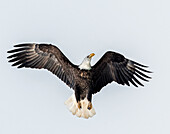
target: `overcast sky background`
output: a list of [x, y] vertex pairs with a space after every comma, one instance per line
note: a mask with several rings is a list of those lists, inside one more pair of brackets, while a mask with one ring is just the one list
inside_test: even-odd
[[[0, 86], [0, 134], [66, 134], [70, 133], [79, 134], [91, 133], [106, 134], [170, 134], [170, 90], [169, 86], [170, 46], [170, 2], [167, 0], [121, 0], [117, 1], [113, 0], [36, 0], [0, 0]], [[108, 50], [119, 52], [129, 58], [150, 66], [150, 68], [154, 73], [150, 75], [154, 78], [148, 83], [144, 82], [145, 86], [139, 88], [123, 86], [113, 83], [104, 88], [101, 92], [93, 96], [93, 104], [97, 114], [94, 117], [87, 120], [74, 116], [69, 112], [64, 103], [71, 95], [73, 91], [71, 90], [55, 76], [45, 70], [19, 69], [12, 67], [7, 61], [7, 55], [6, 51], [12, 49], [13, 45], [26, 42], [47, 43], [52, 43], [59, 47], [68, 58], [75, 64], [80, 64], [84, 57], [93, 52], [96, 54], [92, 60], [93, 65]]]

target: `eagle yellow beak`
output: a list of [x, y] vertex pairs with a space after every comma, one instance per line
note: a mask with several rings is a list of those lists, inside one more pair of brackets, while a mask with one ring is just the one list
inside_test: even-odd
[[89, 58], [91, 58], [96, 54], [93, 53], [92, 52], [89, 56]]

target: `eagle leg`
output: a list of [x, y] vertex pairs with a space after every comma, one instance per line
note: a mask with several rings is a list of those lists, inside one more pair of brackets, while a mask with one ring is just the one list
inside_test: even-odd
[[87, 96], [88, 104], [87, 109], [90, 110], [92, 109], [92, 105], [91, 101], [92, 99], [92, 95], [90, 91], [89, 92]]

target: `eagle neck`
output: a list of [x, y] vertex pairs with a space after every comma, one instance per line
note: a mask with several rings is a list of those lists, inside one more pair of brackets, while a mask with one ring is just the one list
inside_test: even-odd
[[82, 69], [86, 70], [90, 70], [91, 68], [91, 62], [90, 64], [91, 60], [92, 59], [87, 58], [86, 57], [80, 65], [79, 64], [79, 69], [82, 70]]

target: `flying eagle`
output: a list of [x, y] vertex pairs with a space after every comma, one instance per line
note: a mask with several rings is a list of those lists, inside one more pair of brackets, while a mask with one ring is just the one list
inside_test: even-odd
[[22, 67], [29, 68], [46, 69], [54, 74], [62, 80], [62, 81], [75, 91], [73, 94], [65, 103], [70, 111], [71, 111], [73, 115], [77, 115], [79, 117], [89, 118], [96, 114], [96, 113], [92, 104], [92, 95], [98, 92], [105, 86], [113, 81], [117, 82], [119, 84], [130, 86], [130, 83], [136, 87], [141, 86], [145, 86], [136, 78], [146, 81], [151, 78], [143, 73], [152, 73], [149, 71], [145, 70], [146, 66], [133, 61], [126, 58], [122, 55], [118, 53], [111, 51], [107, 51], [95, 65], [91, 67], [91, 59], [95, 54], [93, 53], [84, 58], [84, 59], [80, 65], [75, 65], [69, 61], [69, 60], [60, 50], [60, 49], [53, 45], [49, 44], [44, 44], [29, 43], [25, 44], [21, 44], [15, 45], [16, 49], [8, 51], [8, 53], [13, 53], [7, 58], [10, 58], [9, 62], [14, 62], [11, 66], [18, 66], [18, 68], [24, 68]]

